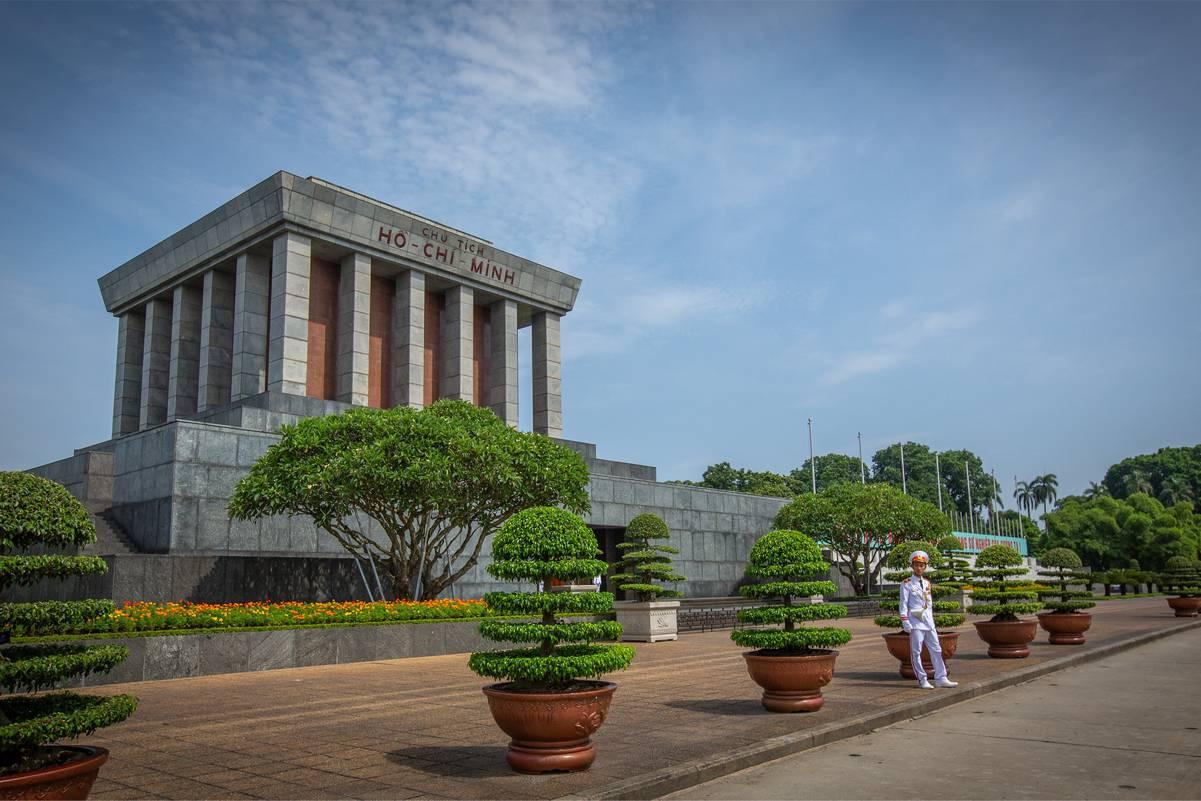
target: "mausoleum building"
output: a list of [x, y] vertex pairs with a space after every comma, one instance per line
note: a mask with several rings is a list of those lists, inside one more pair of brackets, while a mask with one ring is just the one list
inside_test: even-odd
[[[96, 586], [74, 588], [123, 600], [235, 601], [364, 597], [360, 573], [338, 544], [303, 517], [231, 522], [224, 509], [236, 483], [277, 438], [280, 425], [357, 406], [422, 408], [441, 398], [461, 399], [492, 410], [509, 425], [518, 426], [518, 329], [531, 328], [532, 430], [561, 440], [583, 456], [590, 470], [591, 524], [610, 561], [627, 522], [640, 512], [657, 512], [669, 523], [689, 595], [726, 595], [734, 591], [752, 541], [768, 529], [783, 500], [659, 483], [653, 467], [598, 459], [594, 445], [563, 440], [560, 322], [577, 301], [580, 279], [497, 248], [492, 242], [325, 181], [279, 172], [98, 279], [101, 297], [118, 322], [111, 438], [34, 471], [67, 485], [93, 511], [101, 537], [96, 550], [110, 560], [111, 572]], [[454, 592], [470, 598], [496, 586], [480, 565]]]

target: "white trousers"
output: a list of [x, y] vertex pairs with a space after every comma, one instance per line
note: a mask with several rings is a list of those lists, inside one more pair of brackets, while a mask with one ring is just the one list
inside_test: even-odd
[[936, 630], [925, 630], [915, 627], [910, 630], [911, 662], [913, 671], [919, 683], [927, 681], [927, 675], [922, 664], [921, 656], [922, 648], [924, 644], [930, 656], [934, 668], [935, 680], [947, 679], [947, 672]]

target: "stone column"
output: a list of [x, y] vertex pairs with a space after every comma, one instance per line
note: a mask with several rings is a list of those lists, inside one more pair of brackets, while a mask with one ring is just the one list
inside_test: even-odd
[[548, 312], [535, 313], [533, 320], [532, 364], [533, 372], [533, 431], [552, 437], [561, 438], [563, 434], [562, 423], [560, 326], [560, 315]]
[[425, 275], [415, 271], [407, 271], [396, 278], [393, 311], [392, 405], [421, 409], [424, 403], [425, 313]]
[[232, 274], [210, 269], [204, 276], [202, 298], [197, 411], [201, 412], [228, 403], [231, 399], [235, 305], [235, 279]]
[[167, 408], [167, 420], [174, 420], [181, 416], [195, 414], [197, 406], [200, 350], [202, 290], [198, 287], [181, 285], [175, 288], [173, 300]]
[[144, 344], [144, 309], [123, 313], [118, 319], [118, 335], [112, 433], [114, 437], [136, 432], [139, 426]]
[[309, 238], [288, 232], [275, 238], [273, 243], [267, 379], [267, 389], [271, 391], [303, 396], [307, 394], [307, 376], [311, 242]]
[[170, 366], [172, 317], [172, 301], [165, 299], [153, 299], [145, 305], [145, 323], [143, 341], [143, 362], [139, 417], [139, 430], [166, 422]]
[[266, 390], [270, 280], [270, 265], [267, 258], [245, 252], [236, 258], [232, 372], [231, 379], [231, 402], [256, 395]]
[[336, 397], [338, 401], [363, 406], [368, 405], [370, 338], [371, 258], [363, 254], [353, 252], [341, 261], [337, 319], [337, 360]]
[[512, 427], [518, 427], [518, 343], [517, 304], [510, 300], [499, 300], [490, 306], [491, 331], [491, 349], [488, 406], [505, 422]]
[[445, 292], [446, 301], [444, 327], [441, 389], [440, 396], [473, 402], [473, 325], [474, 309], [473, 290], [469, 287], [455, 286]]

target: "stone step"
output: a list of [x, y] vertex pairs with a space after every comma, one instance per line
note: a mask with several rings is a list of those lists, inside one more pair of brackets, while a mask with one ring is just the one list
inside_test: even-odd
[[95, 542], [85, 547], [82, 552], [86, 554], [97, 555], [125, 555], [139, 553], [139, 549], [112, 514], [111, 508], [95, 509], [89, 508], [96, 531], [97, 538]]

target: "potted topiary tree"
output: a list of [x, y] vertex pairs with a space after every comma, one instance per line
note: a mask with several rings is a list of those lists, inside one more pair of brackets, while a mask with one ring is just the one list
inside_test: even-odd
[[[946, 569], [947, 559], [934, 545], [919, 540], [899, 543], [889, 553], [884, 562], [889, 571], [884, 574], [886, 579], [893, 582], [901, 582], [910, 576], [910, 556], [914, 551], [923, 550], [929, 555], [931, 571], [928, 575], [931, 585], [935, 623], [944, 659], [950, 659], [956, 652], [960, 632], [946, 631], [964, 623], [965, 618], [958, 601], [949, 598], [960, 594], [961, 586], [942, 583], [951, 573]], [[899, 615], [899, 587], [882, 590], [882, 603], [885, 607], [884, 613], [874, 619], [877, 626], [899, 630], [882, 635], [890, 654], [900, 661], [900, 676], [909, 679], [915, 678], [910, 658], [910, 636], [900, 629], [902, 625]], [[922, 646], [922, 662], [929, 675], [934, 669], [927, 650]]]
[[1092, 615], [1081, 610], [1095, 606], [1090, 589], [1070, 589], [1071, 585], [1090, 587], [1091, 574], [1082, 569], [1083, 563], [1079, 556], [1071, 549], [1060, 547], [1051, 549], [1038, 558], [1040, 565], [1051, 569], [1038, 571], [1038, 575], [1050, 577], [1052, 581], [1039, 581], [1038, 597], [1057, 599], [1043, 602], [1045, 608], [1052, 611], [1037, 614], [1040, 626], [1050, 634], [1049, 640], [1050, 644], [1083, 644], [1085, 640], [1084, 633], [1091, 625]]
[[619, 601], [614, 604], [617, 620], [622, 627], [622, 639], [628, 641], [657, 642], [677, 639], [677, 619], [678, 601], [658, 599], [682, 596], [682, 592], [654, 583], [665, 581], [682, 581], [686, 578], [673, 570], [669, 554], [679, 553], [677, 548], [651, 542], [669, 537], [669, 530], [662, 519], [652, 514], [641, 514], [632, 519], [626, 529], [625, 541], [616, 546], [623, 551], [621, 559], [610, 578], [620, 590], [636, 594], [637, 599], [632, 601]]
[[783, 604], [744, 609], [737, 612], [737, 620], [749, 624], [783, 624], [784, 629], [736, 629], [730, 636], [740, 646], [758, 649], [743, 654], [751, 678], [764, 689], [761, 703], [772, 712], [810, 712], [818, 709], [825, 703], [820, 689], [831, 681], [838, 651], [831, 648], [850, 642], [851, 632], [843, 628], [797, 626], [802, 621], [838, 619], [848, 614], [845, 606], [828, 603], [807, 603], [794, 606], [794, 599], [836, 593], [836, 585], [827, 579], [830, 568], [819, 546], [810, 538], [798, 531], [776, 530], [759, 537], [751, 551], [745, 576], [758, 582], [741, 586], [741, 594], [751, 598], [782, 598]]
[[1198, 616], [1201, 605], [1201, 573], [1193, 560], [1181, 555], [1168, 557], [1165, 563], [1165, 570], [1161, 576], [1159, 582], [1163, 591], [1170, 596], [1167, 601], [1177, 617], [1191, 617]]
[[[0, 798], [85, 799], [109, 751], [99, 747], [69, 746], [55, 744], [122, 721], [134, 711], [136, 699], [127, 695], [104, 697], [58, 692], [29, 697], [9, 695], [0, 698]], [[31, 584], [41, 579], [104, 573], [108, 566], [100, 557], [21, 553], [39, 545], [53, 549], [71, 549], [95, 541], [95, 528], [85, 508], [63, 486], [43, 478], [21, 472], [1, 472], [0, 481], [0, 589]], [[46, 645], [11, 645], [0, 651], [0, 685], [7, 692], [47, 690], [70, 678], [109, 671], [129, 654], [122, 646]], [[111, 600], [0, 603], [0, 642], [7, 643], [11, 635], [32, 632], [45, 635], [113, 612]]]
[[1033, 640], [1037, 631], [1037, 620], [1020, 620], [1018, 615], [1033, 613], [1042, 608], [1035, 590], [1018, 586], [1011, 579], [1025, 574], [1022, 556], [1011, 546], [1000, 544], [986, 547], [977, 555], [973, 573], [972, 603], [967, 612], [976, 615], [992, 615], [991, 620], [974, 622], [979, 637], [989, 645], [988, 656], [995, 658], [1026, 658], [1030, 652], [1027, 644]]
[[[539, 622], [483, 621], [479, 632], [489, 640], [531, 643], [531, 647], [471, 654], [468, 667], [481, 676], [508, 680], [484, 688], [494, 720], [512, 739], [506, 757], [511, 768], [524, 773], [584, 770], [596, 759], [591, 735], [604, 722], [616, 684], [591, 679], [628, 667], [635, 650], [630, 646], [593, 644], [620, 638], [622, 628], [614, 621], [560, 621], [559, 614], [593, 615], [612, 611], [612, 593], [524, 592], [491, 592], [484, 597], [492, 612], [503, 615], [541, 615]], [[608, 565], [599, 560], [595, 536], [579, 516], [555, 507], [534, 507], [516, 513], [501, 526], [492, 543], [492, 561], [486, 568], [492, 575], [505, 580], [540, 582], [546, 588], [552, 578], [570, 582], [585, 581], [603, 572]]]

